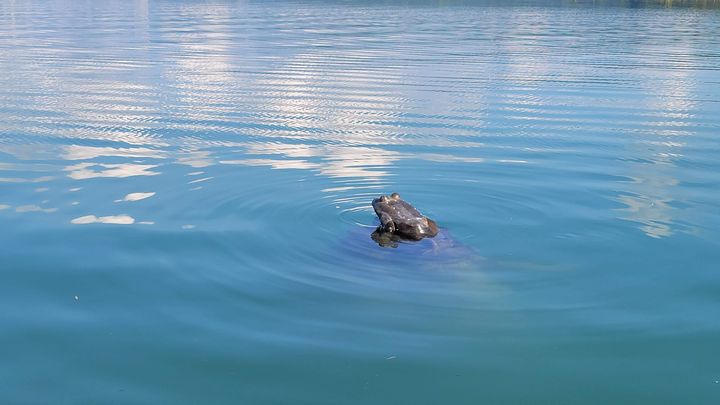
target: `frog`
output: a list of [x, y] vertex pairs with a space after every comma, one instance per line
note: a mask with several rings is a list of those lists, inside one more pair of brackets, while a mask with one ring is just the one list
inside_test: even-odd
[[427, 238], [433, 238], [438, 234], [439, 230], [437, 223], [431, 219], [423, 215], [414, 207], [409, 203], [401, 198], [397, 191], [388, 196], [386, 194], [372, 200], [372, 206], [376, 214], [380, 220], [380, 224], [372, 235], [373, 240], [382, 246], [385, 245], [396, 245], [398, 241], [406, 240], [417, 241]]

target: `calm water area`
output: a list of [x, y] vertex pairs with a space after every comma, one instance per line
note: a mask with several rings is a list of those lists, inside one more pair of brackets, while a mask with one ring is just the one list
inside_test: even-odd
[[[7, 404], [285, 404], [720, 404], [720, 11], [715, 2], [545, 2], [119, 1], [1, 0], [0, 15], [0, 403]], [[369, 203], [374, 197], [396, 191], [442, 227], [439, 237], [389, 249], [369, 238], [378, 221]]]

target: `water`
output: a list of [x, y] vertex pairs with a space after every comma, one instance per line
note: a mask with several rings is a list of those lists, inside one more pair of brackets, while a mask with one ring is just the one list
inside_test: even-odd
[[[720, 214], [720, 14], [710, 1], [695, 7], [663, 7], [644, 4], [503, 3], [223, 2], [178, 1], [88, 2], [6, 0], [0, 3], [0, 170], [0, 403], [57, 403], [402, 403], [715, 404], [720, 401], [719, 304]], [[377, 221], [369, 204], [372, 198], [396, 190], [444, 228], [439, 242], [382, 249], [369, 238]]]

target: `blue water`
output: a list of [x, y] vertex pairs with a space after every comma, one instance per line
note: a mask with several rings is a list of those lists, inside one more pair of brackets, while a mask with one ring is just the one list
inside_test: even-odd
[[[580, 2], [467, 3], [413, 2], [34, 1], [0, 1], [0, 402], [7, 404], [113, 403], [496, 404], [720, 404], [720, 15], [716, 3]], [[370, 204], [373, 197], [396, 191], [443, 227], [436, 240], [384, 249], [369, 239], [377, 221]]]

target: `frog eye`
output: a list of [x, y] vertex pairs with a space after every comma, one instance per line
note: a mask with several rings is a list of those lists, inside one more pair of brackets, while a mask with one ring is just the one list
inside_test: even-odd
[[389, 200], [387, 196], [384, 195], [380, 197], [380, 201], [383, 202], [387, 202]]
[[391, 198], [395, 200], [399, 200], [400, 199], [400, 195], [399, 194], [395, 192], [396, 193], [392, 193]]

